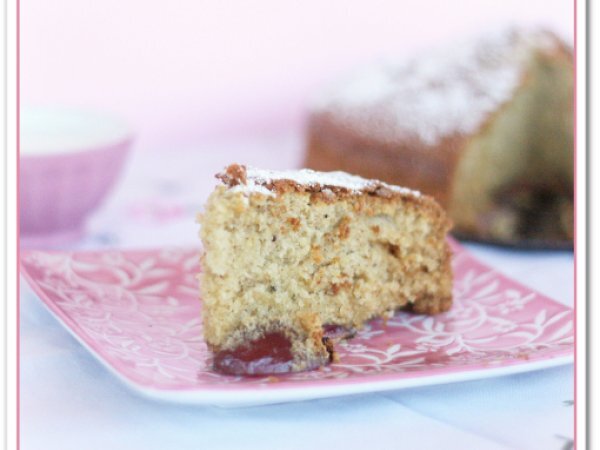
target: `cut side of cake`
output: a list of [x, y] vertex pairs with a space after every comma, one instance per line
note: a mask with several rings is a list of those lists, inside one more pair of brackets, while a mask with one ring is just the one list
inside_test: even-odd
[[318, 170], [342, 170], [413, 188], [432, 196], [446, 209], [454, 224], [453, 231], [463, 237], [509, 244], [538, 241], [571, 243], [573, 236], [573, 56], [571, 48], [551, 32], [534, 29], [508, 29], [427, 51], [405, 61], [390, 61], [368, 67], [334, 84], [313, 106], [308, 126], [306, 166]]
[[399, 309], [409, 309], [417, 313], [434, 314], [448, 310], [452, 302], [451, 252], [446, 237], [451, 225], [443, 210], [432, 198], [411, 190], [339, 172], [291, 171], [267, 171], [232, 165], [217, 176], [222, 182], [210, 196], [200, 220], [203, 246], [201, 284], [205, 340], [213, 352], [215, 369], [230, 374], [267, 374], [306, 370], [325, 365], [333, 359], [336, 340], [350, 336], [370, 319], [389, 316]]

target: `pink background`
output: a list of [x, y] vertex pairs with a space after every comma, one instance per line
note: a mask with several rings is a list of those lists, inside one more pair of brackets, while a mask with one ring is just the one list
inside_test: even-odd
[[91, 107], [112, 111], [126, 118], [138, 132], [137, 148], [167, 148], [177, 146], [192, 146], [204, 139], [231, 135], [272, 134], [291, 129], [300, 130], [309, 97], [323, 84], [348, 68], [384, 55], [407, 55], [429, 45], [510, 23], [546, 25], [572, 42], [573, 20], [573, 2], [569, 0], [425, 0], [417, 1], [379, 0], [361, 1], [357, 0], [253, 1], [181, 0], [169, 2], [150, 0], [55, 0], [21, 0], [21, 71], [23, 104], [61, 104]]

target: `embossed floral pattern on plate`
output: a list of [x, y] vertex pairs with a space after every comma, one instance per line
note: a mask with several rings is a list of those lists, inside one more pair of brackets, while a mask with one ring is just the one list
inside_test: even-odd
[[24, 251], [21, 260], [22, 273], [39, 297], [69, 330], [109, 368], [127, 382], [140, 388], [169, 392], [262, 389], [289, 389], [369, 382], [376, 383], [455, 374], [482, 373], [493, 368], [522, 365], [521, 371], [535, 369], [535, 362], [563, 359], [573, 354], [573, 310], [511, 280], [477, 261], [458, 244], [454, 244], [454, 305], [449, 312], [436, 316], [421, 316], [403, 312], [386, 321], [374, 319], [353, 339], [338, 346], [339, 362], [315, 371], [272, 377], [245, 378], [220, 375], [210, 369], [210, 354], [202, 337], [201, 301], [198, 297], [198, 249], [169, 249], [136, 251], [60, 252]]

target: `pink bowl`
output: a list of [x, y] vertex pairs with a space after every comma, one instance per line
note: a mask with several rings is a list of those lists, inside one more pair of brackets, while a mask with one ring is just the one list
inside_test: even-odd
[[95, 113], [57, 108], [37, 108], [22, 110], [19, 186], [20, 233], [25, 246], [57, 245], [79, 238], [83, 233], [86, 217], [99, 206], [120, 175], [132, 141], [132, 135], [124, 124], [112, 118]]

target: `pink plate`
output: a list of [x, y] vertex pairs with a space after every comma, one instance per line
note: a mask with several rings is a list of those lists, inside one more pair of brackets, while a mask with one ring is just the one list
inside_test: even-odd
[[81, 252], [73, 253], [22, 251], [21, 272], [36, 293], [67, 329], [109, 369], [136, 391], [154, 398], [185, 403], [237, 406], [276, 403], [462, 381], [534, 370], [572, 362], [573, 353], [573, 310], [509, 279], [477, 261], [461, 247], [454, 245], [454, 304], [450, 312], [433, 317], [401, 313], [386, 322], [375, 320], [353, 339], [338, 346], [340, 362], [316, 371], [273, 377], [247, 378], [221, 375], [211, 371], [210, 355], [202, 336], [201, 306], [196, 277], [198, 270], [198, 249]]

